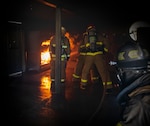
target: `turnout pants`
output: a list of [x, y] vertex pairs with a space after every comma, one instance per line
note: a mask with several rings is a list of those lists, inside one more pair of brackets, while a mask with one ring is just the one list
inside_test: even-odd
[[85, 55], [80, 54], [78, 58], [77, 64], [75, 69], [74, 70], [73, 77], [73, 81], [80, 81], [83, 67], [85, 62]]
[[[65, 82], [66, 78], [66, 65], [67, 61], [65, 60], [61, 60], [61, 82]], [[51, 60], [51, 72], [50, 73], [51, 77], [51, 81], [54, 82], [55, 82], [55, 63], [56, 61], [55, 60]], [[56, 74], [57, 74], [57, 73], [56, 72]]]
[[92, 65], [95, 64], [96, 67], [103, 83], [103, 85], [109, 86], [107, 85], [112, 85], [112, 82], [110, 78], [110, 74], [106, 64], [105, 58], [103, 54], [96, 54], [94, 55], [86, 55], [85, 63], [83, 69], [81, 79], [80, 88], [83, 89], [84, 89], [87, 84], [88, 80], [88, 74], [90, 70]]

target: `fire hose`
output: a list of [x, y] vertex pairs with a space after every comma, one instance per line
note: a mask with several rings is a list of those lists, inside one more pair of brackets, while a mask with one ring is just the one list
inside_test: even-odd
[[[99, 104], [98, 105], [98, 106], [95, 111], [89, 119], [86, 124], [87, 126], [91, 124], [89, 123], [92, 123], [93, 120], [100, 111], [102, 107], [102, 104], [104, 100], [106, 92], [107, 87], [107, 83], [106, 82], [104, 86], [101, 82], [103, 89], [102, 96]], [[114, 65], [117, 63], [112, 61], [111, 61], [110, 60], [109, 65]]]
[[99, 113], [102, 107], [102, 104], [104, 100], [105, 97], [107, 84], [105, 82], [105, 85], [102, 84], [103, 90], [101, 99], [99, 104], [98, 105], [98, 106], [95, 111], [91, 116], [87, 122], [86, 121], [86, 126], [90, 125], [91, 124], [93, 120], [96, 116], [98, 113], [98, 111]]

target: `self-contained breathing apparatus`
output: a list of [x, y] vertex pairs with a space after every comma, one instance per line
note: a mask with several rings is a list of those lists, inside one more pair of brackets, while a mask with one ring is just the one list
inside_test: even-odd
[[100, 51], [105, 52], [104, 49], [104, 44], [103, 43], [98, 41], [98, 38], [96, 29], [94, 26], [90, 26], [88, 27], [86, 33], [87, 31], [88, 43], [86, 44], [87, 52], [95, 52]]
[[87, 30], [88, 39], [89, 43], [89, 49], [91, 52], [95, 52], [96, 50], [96, 49], [97, 35], [96, 30], [94, 26], [89, 26]]

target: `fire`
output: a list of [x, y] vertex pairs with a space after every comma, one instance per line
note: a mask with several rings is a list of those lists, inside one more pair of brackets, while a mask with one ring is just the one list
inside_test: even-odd
[[47, 41], [43, 41], [41, 44], [42, 49], [41, 50], [41, 65], [49, 64], [51, 59], [49, 51], [50, 40], [45, 40]]
[[70, 35], [68, 31], [65, 35], [69, 40], [70, 42], [70, 48], [73, 49], [75, 45], [74, 44], [75, 38]]
[[50, 63], [50, 58], [51, 60], [49, 50], [48, 49], [42, 52], [41, 53], [41, 65]]

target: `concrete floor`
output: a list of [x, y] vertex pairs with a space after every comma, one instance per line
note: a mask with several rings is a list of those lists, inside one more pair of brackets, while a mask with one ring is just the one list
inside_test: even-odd
[[58, 95], [52, 94], [51, 90], [50, 69], [45, 70], [40, 72], [29, 72], [23, 73], [23, 75], [19, 77], [11, 78], [8, 83], [5, 91], [7, 95], [5, 99], [7, 101], [5, 107], [6, 107], [5, 120], [5, 125], [26, 126], [59, 126], [64, 125], [68, 126], [79, 125], [88, 126], [92, 125], [96, 126], [115, 126], [115, 125], [119, 119], [119, 109], [115, 99], [118, 92], [115, 88], [111, 94], [104, 94], [102, 85], [97, 83], [97, 84], [90, 83], [88, 89], [82, 92], [80, 89], [74, 89], [73, 84], [71, 80], [74, 67], [76, 64], [76, 60], [70, 59], [67, 66], [67, 82], [65, 83], [64, 94]]

